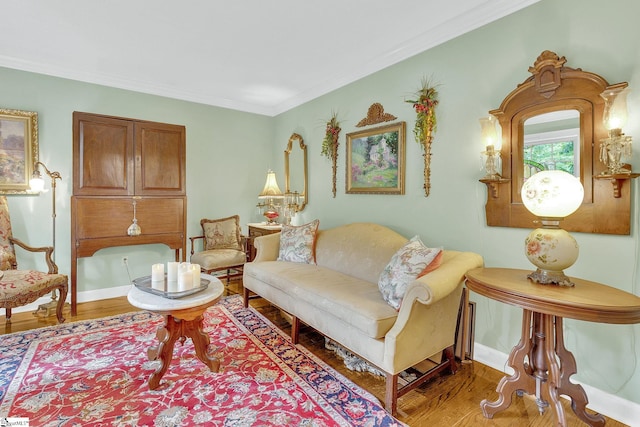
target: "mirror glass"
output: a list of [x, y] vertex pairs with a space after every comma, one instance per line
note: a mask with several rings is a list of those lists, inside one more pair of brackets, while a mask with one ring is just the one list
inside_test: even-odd
[[294, 212], [293, 213], [302, 211], [308, 202], [307, 163], [307, 148], [301, 136], [295, 133], [289, 139], [285, 153], [285, 192], [288, 196], [286, 202]]
[[524, 124], [524, 133], [523, 160], [524, 165], [523, 179], [525, 180], [537, 172], [544, 170], [562, 170], [580, 178], [580, 115], [579, 110], [571, 110], [564, 110], [538, 115], [527, 119]]

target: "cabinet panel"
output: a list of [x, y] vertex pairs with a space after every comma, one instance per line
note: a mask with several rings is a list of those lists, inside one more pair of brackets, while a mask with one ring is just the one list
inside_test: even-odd
[[89, 239], [96, 239], [108, 237], [126, 237], [136, 240], [139, 236], [127, 236], [127, 230], [133, 219], [133, 200], [136, 200], [136, 214], [137, 222], [142, 231], [141, 235], [175, 233], [184, 233], [184, 222], [185, 198], [179, 198], [88, 198], [75, 197], [75, 211], [76, 221], [75, 236], [76, 240]]
[[134, 176], [133, 169], [133, 143], [134, 129], [131, 121], [82, 113], [74, 113], [74, 151], [73, 161], [74, 176], [73, 183], [75, 195], [132, 195], [134, 190], [132, 186]]
[[74, 160], [74, 195], [94, 195], [117, 196], [137, 195], [162, 196], [177, 196], [186, 194], [186, 131], [184, 126], [84, 113], [74, 112], [73, 116], [74, 128], [73, 140]]
[[136, 165], [135, 194], [140, 195], [164, 194], [169, 195], [180, 195], [184, 194], [186, 170], [184, 170], [186, 149], [185, 142], [185, 128], [181, 126], [167, 125], [156, 123], [140, 122], [135, 125], [136, 134], [135, 157]]

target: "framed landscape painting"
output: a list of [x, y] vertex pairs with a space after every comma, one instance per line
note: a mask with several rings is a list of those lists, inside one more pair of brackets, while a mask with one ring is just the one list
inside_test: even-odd
[[16, 110], [0, 109], [0, 194], [27, 194], [29, 189], [29, 181], [32, 176], [34, 164], [38, 159], [38, 138], [37, 113], [33, 112]]
[[405, 121], [393, 124], [347, 134], [346, 149], [346, 194], [404, 194], [405, 158], [405, 136], [406, 126]]

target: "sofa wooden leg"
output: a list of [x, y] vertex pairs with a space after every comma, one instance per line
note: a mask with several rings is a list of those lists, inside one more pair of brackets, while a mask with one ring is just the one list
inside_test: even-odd
[[243, 302], [244, 308], [248, 308], [249, 304], [249, 298], [250, 292], [247, 288], [243, 288]]
[[393, 416], [397, 416], [397, 409], [398, 387], [397, 389], [398, 381], [398, 374], [385, 373], [386, 379], [385, 404], [385, 409]]
[[294, 344], [298, 344], [299, 343], [299, 339], [300, 321], [296, 316], [293, 316], [292, 319], [291, 337], [293, 345]]
[[8, 324], [11, 320], [12, 313], [12, 309], [11, 308], [7, 308], [5, 309], [6, 313], [5, 318], [6, 316], [6, 321]]
[[444, 354], [447, 359], [449, 362], [450, 369], [452, 374], [454, 374], [457, 372], [458, 368], [455, 358], [454, 346], [450, 346], [444, 350]]

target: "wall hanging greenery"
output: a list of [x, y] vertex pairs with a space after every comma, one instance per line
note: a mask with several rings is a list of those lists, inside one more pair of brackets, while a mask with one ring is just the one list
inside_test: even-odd
[[430, 195], [430, 172], [431, 146], [433, 134], [436, 130], [437, 125], [436, 114], [436, 107], [438, 104], [438, 92], [428, 79], [423, 79], [421, 87], [415, 94], [418, 99], [412, 100], [405, 101], [412, 104], [416, 113], [416, 119], [413, 131], [417, 143], [421, 145], [423, 149], [424, 163], [424, 183], [425, 197]]
[[336, 198], [336, 183], [337, 161], [339, 141], [339, 134], [341, 130], [340, 123], [337, 118], [337, 113], [333, 112], [329, 121], [326, 122], [325, 135], [322, 144], [322, 149], [321, 154], [332, 160], [332, 189], [333, 197]]

